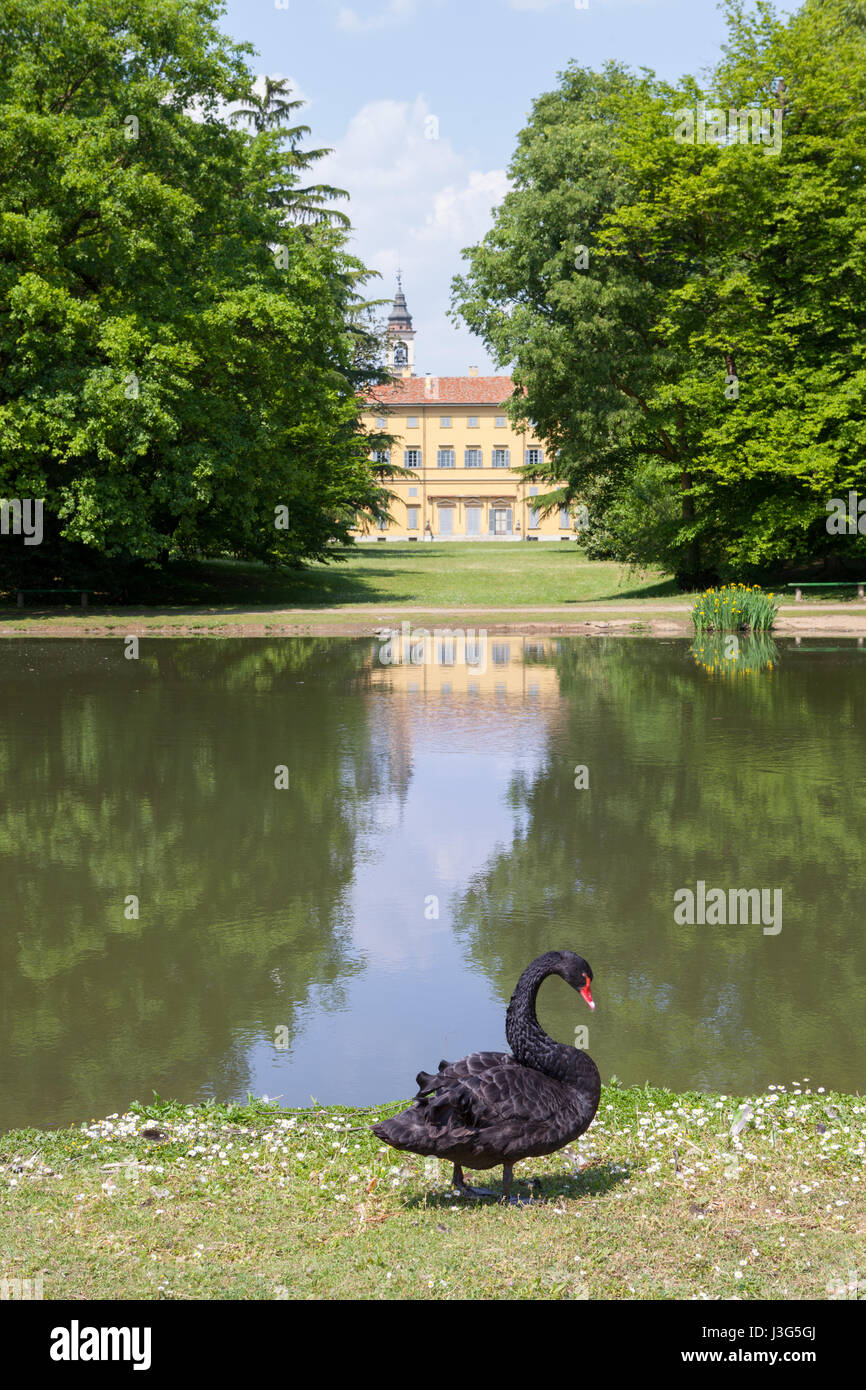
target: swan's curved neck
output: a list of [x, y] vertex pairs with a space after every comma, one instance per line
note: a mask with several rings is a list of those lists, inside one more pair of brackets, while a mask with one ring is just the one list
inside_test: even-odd
[[555, 968], [556, 956], [541, 957], [530, 965], [520, 977], [508, 1007], [506, 1019], [506, 1037], [516, 1061], [558, 1078], [565, 1076], [572, 1065], [573, 1049], [556, 1042], [547, 1035], [538, 1023], [535, 1007], [538, 990], [542, 982], [550, 975], [558, 972]]

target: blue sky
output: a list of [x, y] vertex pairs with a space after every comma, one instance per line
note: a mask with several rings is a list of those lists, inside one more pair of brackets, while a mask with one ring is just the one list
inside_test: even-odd
[[491, 223], [491, 210], [507, 189], [506, 171], [516, 139], [536, 95], [555, 86], [557, 73], [572, 59], [594, 68], [611, 58], [674, 79], [686, 71], [699, 75], [715, 61], [726, 33], [723, 15], [715, 0], [588, 0], [584, 10], [572, 0], [294, 0], [229, 0], [222, 26], [235, 38], [253, 43], [259, 55], [252, 64], [257, 72], [287, 77], [309, 105], [299, 117], [312, 127], [311, 144], [334, 147], [334, 154], [317, 166], [316, 178], [348, 190], [356, 253], [384, 278], [369, 283], [370, 296], [392, 295], [398, 259], [416, 332], [416, 373], [464, 374], [472, 363], [484, 373], [493, 369], [480, 342], [447, 321], [451, 277], [462, 269], [461, 249], [479, 240]]

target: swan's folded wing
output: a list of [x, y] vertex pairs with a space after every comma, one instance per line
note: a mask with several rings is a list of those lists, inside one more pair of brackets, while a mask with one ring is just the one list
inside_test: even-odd
[[504, 1066], [514, 1067], [519, 1065], [510, 1054], [491, 1052], [477, 1052], [451, 1063], [444, 1060], [440, 1061], [437, 1073], [419, 1072], [416, 1078], [418, 1089], [416, 1099], [442, 1089], [458, 1080], [474, 1075], [485, 1074], [490, 1070]]
[[481, 1131], [510, 1122], [542, 1124], [560, 1114], [568, 1105], [568, 1095], [561, 1084], [539, 1072], [516, 1063], [510, 1058], [504, 1058], [502, 1065], [495, 1065], [480, 1072], [462, 1075], [450, 1074], [425, 1102], [431, 1124], [452, 1124], [456, 1118], [467, 1130]]

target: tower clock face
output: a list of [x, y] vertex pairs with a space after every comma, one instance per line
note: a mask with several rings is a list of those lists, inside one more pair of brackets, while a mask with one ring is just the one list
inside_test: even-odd
[[393, 356], [394, 365], [399, 366], [407, 365], [408, 361], [408, 354], [406, 346], [402, 342], [395, 345]]

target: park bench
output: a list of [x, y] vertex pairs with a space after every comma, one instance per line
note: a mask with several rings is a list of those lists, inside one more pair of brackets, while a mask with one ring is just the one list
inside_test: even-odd
[[802, 601], [802, 588], [833, 587], [857, 587], [859, 598], [864, 598], [864, 581], [844, 581], [804, 582], [787, 582], [786, 587], [795, 588], [795, 601]]
[[17, 592], [17, 607], [24, 607], [24, 594], [41, 594], [52, 593], [81, 594], [81, 607], [88, 607], [88, 596], [90, 591], [74, 588], [35, 588], [31, 589], [19, 589]]

